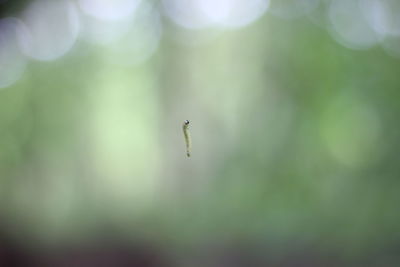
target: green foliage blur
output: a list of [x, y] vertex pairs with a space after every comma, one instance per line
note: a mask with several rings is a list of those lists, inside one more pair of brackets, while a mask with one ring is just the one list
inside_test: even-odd
[[[400, 214], [398, 210], [400, 181], [400, 165], [398, 161], [400, 103], [400, 59], [387, 53], [378, 44], [367, 49], [353, 49], [338, 43], [322, 21], [322, 26], [309, 16], [287, 19], [274, 16], [268, 12], [250, 24], [236, 29], [184, 29], [164, 15], [160, 16], [162, 36], [153, 54], [146, 59], [126, 64], [118, 49], [125, 44], [124, 38], [109, 45], [98, 45], [85, 41], [84, 31], [69, 52], [51, 61], [30, 60], [17, 82], [0, 90], [0, 228], [23, 246], [41, 248], [62, 244], [80, 244], [101, 236], [122, 236], [130, 241], [146, 240], [159, 245], [172, 255], [188, 255], [199, 250], [208, 255], [214, 246], [230, 247], [240, 243], [275, 262], [301, 255], [321, 259], [322, 263], [310, 266], [362, 266], [396, 266], [400, 261]], [[191, 158], [186, 157], [181, 123], [189, 119], [193, 145]], [[327, 16], [322, 10], [315, 9], [312, 18]], [[162, 3], [151, 1], [154, 9], [162, 9]], [[22, 5], [21, 14], [28, 5]]]

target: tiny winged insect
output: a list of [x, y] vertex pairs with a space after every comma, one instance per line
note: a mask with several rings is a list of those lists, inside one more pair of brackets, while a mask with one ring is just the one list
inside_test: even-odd
[[189, 121], [187, 120], [185, 120], [182, 126], [186, 145], [186, 153], [187, 157], [190, 157], [191, 153], [191, 139], [190, 134], [188, 130], [189, 126]]

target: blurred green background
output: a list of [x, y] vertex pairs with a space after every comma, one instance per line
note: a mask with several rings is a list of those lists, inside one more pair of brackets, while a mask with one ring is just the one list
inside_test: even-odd
[[[192, 0], [188, 1], [104, 0], [14, 1], [1, 0], [0, 32], [0, 266], [352, 266], [398, 266], [400, 262], [400, 165], [398, 159], [400, 128], [398, 124], [400, 113], [400, 3], [396, 0]], [[186, 158], [182, 122], [189, 119], [193, 142], [192, 158]]]

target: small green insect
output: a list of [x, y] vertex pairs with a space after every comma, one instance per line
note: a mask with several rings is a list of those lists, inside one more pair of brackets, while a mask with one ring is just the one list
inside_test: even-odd
[[189, 121], [187, 120], [185, 120], [182, 127], [186, 145], [186, 153], [189, 158], [191, 154], [191, 139], [190, 134], [188, 130], [189, 125]]

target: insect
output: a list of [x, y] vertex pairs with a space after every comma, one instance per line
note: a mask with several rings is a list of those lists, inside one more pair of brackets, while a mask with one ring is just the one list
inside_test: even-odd
[[186, 145], [186, 154], [189, 158], [191, 154], [191, 139], [190, 134], [188, 130], [189, 125], [189, 121], [187, 120], [186, 119], [183, 123], [182, 127]]

